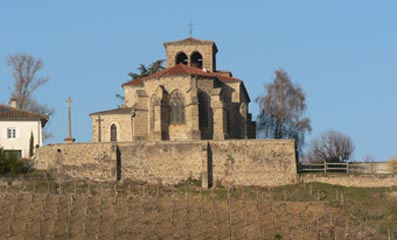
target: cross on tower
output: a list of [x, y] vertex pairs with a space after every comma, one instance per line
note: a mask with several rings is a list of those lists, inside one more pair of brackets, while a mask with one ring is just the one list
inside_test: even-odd
[[191, 22], [187, 25], [189, 28], [190, 37], [192, 37], [193, 28], [194, 24], [190, 21]]

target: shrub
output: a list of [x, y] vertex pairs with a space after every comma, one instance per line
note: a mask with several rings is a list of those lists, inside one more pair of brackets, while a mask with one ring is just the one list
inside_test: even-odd
[[6, 158], [3, 153], [3, 149], [0, 149], [0, 175], [3, 175], [11, 173], [12, 174], [19, 174], [26, 173], [29, 171], [31, 164], [30, 165], [30, 160], [26, 159], [18, 159], [15, 155], [11, 155]]

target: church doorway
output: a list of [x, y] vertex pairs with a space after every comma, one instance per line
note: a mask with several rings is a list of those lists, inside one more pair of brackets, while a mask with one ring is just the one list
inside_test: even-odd
[[112, 123], [110, 131], [111, 133], [111, 139], [109, 139], [113, 142], [116, 142], [117, 140], [117, 127], [114, 123], [113, 125]]

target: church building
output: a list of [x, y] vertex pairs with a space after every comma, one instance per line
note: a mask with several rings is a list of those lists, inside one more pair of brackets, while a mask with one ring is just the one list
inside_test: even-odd
[[148, 76], [126, 82], [122, 86], [125, 98], [124, 103], [120, 108], [90, 114], [92, 121], [92, 142], [109, 142], [116, 141], [120, 142], [143, 141], [179, 141], [240, 139], [255, 138], [256, 126], [249, 111], [250, 98], [242, 80], [234, 77], [231, 72], [216, 70], [216, 54], [218, 50], [215, 42], [190, 38], [177, 41], [164, 43], [166, 54], [166, 69]]

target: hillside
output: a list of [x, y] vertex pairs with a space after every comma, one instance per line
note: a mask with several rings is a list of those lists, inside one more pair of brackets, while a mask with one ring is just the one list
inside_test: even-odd
[[372, 189], [346, 188], [322, 184], [301, 184], [271, 189], [263, 188], [217, 188], [205, 191], [195, 186], [195, 182], [189, 182], [183, 185], [169, 187], [144, 185], [128, 182], [120, 184], [102, 183], [71, 182], [60, 184], [50, 181], [16, 180], [12, 182], [3, 180], [0, 187], [0, 222], [0, 239], [7, 239], [393, 239], [397, 234], [397, 188]]

